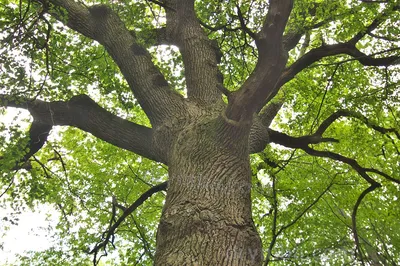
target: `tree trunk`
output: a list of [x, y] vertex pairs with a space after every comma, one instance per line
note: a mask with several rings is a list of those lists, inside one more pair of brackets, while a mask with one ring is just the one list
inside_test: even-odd
[[262, 265], [262, 251], [260, 238], [256, 230], [252, 219], [250, 194], [251, 188], [251, 179], [248, 150], [248, 139], [250, 124], [234, 122], [223, 116], [219, 116], [205, 122], [188, 123], [182, 127], [172, 147], [172, 151], [169, 155], [169, 184], [167, 196], [157, 235], [157, 247], [155, 265]]

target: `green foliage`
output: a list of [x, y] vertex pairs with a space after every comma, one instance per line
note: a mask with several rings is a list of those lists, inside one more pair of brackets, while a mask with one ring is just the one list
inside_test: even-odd
[[[33, 208], [41, 203], [51, 204], [60, 214], [58, 224], [54, 231], [55, 246], [44, 252], [33, 252], [19, 257], [19, 265], [90, 265], [93, 257], [87, 253], [101, 238], [101, 234], [108, 229], [112, 215], [112, 196], [126, 208], [151, 186], [167, 180], [167, 172], [163, 165], [155, 163], [115, 147], [77, 129], [60, 127], [54, 128], [47, 143], [30, 162], [31, 169], [14, 171], [15, 163], [26, 153], [23, 149], [28, 141], [27, 130], [18, 123], [8, 125], [0, 124], [0, 201], [21, 212], [27, 207]], [[358, 197], [369, 185], [348, 165], [324, 158], [313, 157], [300, 150], [287, 149], [277, 145], [269, 145], [262, 153], [252, 156], [253, 188], [252, 194], [254, 221], [261, 235], [265, 252], [271, 251], [271, 265], [349, 265], [354, 263], [354, 245], [351, 216]], [[28, 1], [2, 1], [0, 5], [0, 92], [45, 100], [67, 100], [78, 94], [88, 94], [102, 106], [119, 116], [143, 125], [149, 125], [149, 121], [136, 101], [118, 68], [101, 45], [71, 31], [48, 15], [41, 16], [40, 6]], [[281, 95], [285, 103], [272, 126], [292, 136], [301, 136], [313, 133], [326, 118], [338, 109], [347, 109], [361, 113], [374, 123], [384, 127], [399, 129], [400, 104], [399, 95], [400, 68], [396, 65], [385, 67], [366, 67], [348, 56], [342, 55], [323, 59], [304, 70], [282, 88]], [[269, 1], [196, 1], [197, 16], [204, 25], [208, 36], [217, 42], [223, 55], [220, 68], [224, 77], [224, 85], [230, 90], [237, 90], [254, 69], [258, 55], [252, 38], [241, 29], [237, 4], [249, 30], [256, 33], [261, 27]], [[310, 35], [310, 45], [304, 48], [305, 38], [290, 52], [289, 65], [308, 51], [324, 44], [344, 42], [357, 33], [366, 29], [379, 13], [388, 12], [399, 1], [390, 1], [386, 4], [360, 4], [361, 1], [297, 0], [285, 32], [304, 32]], [[361, 245], [368, 261], [394, 265], [400, 263], [400, 187], [377, 174], [372, 176], [383, 186], [365, 197], [357, 211], [357, 227]], [[341, 142], [313, 145], [314, 149], [332, 151], [357, 160], [364, 167], [377, 169], [399, 179], [400, 141], [393, 133], [381, 134], [361, 121], [353, 118], [342, 118], [333, 123], [324, 134]], [[184, 68], [177, 48], [172, 46], [151, 47], [155, 42], [153, 30], [165, 25], [165, 14], [161, 7], [146, 1], [84, 1], [89, 5], [93, 3], [107, 3], [117, 12], [129, 30], [135, 30], [139, 43], [148, 47], [154, 61], [171, 85], [181, 93], [185, 94]], [[115, 249], [110, 245], [108, 252], [118, 260], [105, 259], [107, 265], [151, 265], [155, 247], [155, 235], [164, 199], [164, 193], [158, 193], [150, 198], [125, 220], [116, 232]], [[385, 22], [373, 32], [386, 38], [377, 39], [367, 35], [358, 43], [358, 48], [367, 54], [398, 47], [400, 12], [392, 12], [385, 17]], [[117, 208], [117, 217], [123, 213]], [[392, 55], [388, 52], [377, 56]]]

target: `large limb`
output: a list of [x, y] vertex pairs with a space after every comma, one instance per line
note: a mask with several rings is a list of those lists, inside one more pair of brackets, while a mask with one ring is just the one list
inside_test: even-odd
[[[26, 165], [26, 164], [31, 157], [38, 151], [43, 147], [46, 142], [52, 128], [51, 124], [44, 123], [39, 120], [34, 120], [31, 125], [31, 126], [29, 130], [29, 141], [25, 150], [27, 151], [27, 152], [19, 162], [18, 164], [22, 163]], [[19, 164], [18, 166], [17, 164], [16, 169], [20, 168]]]
[[[26, 152], [21, 158], [16, 160], [15, 167], [14, 165], [13, 170], [25, 169], [28, 170], [32, 167], [28, 160], [38, 151], [41, 149], [46, 142], [50, 132], [53, 126], [42, 122], [38, 120], [34, 120], [31, 125], [29, 132], [29, 140], [25, 147], [18, 147], [22, 150]], [[4, 158], [0, 156], [0, 161]]]
[[271, 103], [264, 108], [258, 115], [253, 115], [253, 119], [252, 126], [250, 130], [249, 139], [249, 150], [250, 154], [259, 152], [263, 151], [268, 143], [270, 142], [269, 137], [268, 129], [273, 120], [283, 105], [283, 101], [278, 101], [280, 102], [275, 102]]
[[104, 46], [117, 64], [128, 83], [138, 101], [148, 116], [152, 124], [156, 124], [162, 120], [167, 119], [174, 115], [178, 111], [184, 112], [184, 107], [183, 98], [176, 92], [169, 87], [168, 83], [157, 67], [153, 63], [150, 55], [147, 50], [140, 46], [131, 32], [127, 30], [123, 23], [114, 11], [109, 7], [102, 5], [97, 5], [89, 7], [72, 0], [38, 0], [45, 8], [49, 7], [47, 12], [56, 18], [70, 28], [92, 39], [97, 41]]
[[[161, 156], [158, 147], [154, 147], [152, 140], [152, 129], [142, 126], [121, 118], [109, 112], [98, 105], [86, 95], [75, 96], [67, 101], [63, 101], [47, 102], [39, 100], [32, 100], [19, 97], [0, 94], [0, 106], [7, 106], [26, 109], [30, 112], [34, 120], [33, 126], [40, 125], [40, 129], [48, 129], [55, 125], [65, 125], [77, 127], [109, 143], [119, 147], [136, 153], [152, 160], [165, 163], [166, 159]], [[44, 135], [46, 130], [38, 130], [33, 139], [33, 143], [43, 144], [45, 140]], [[31, 151], [36, 152], [41, 146], [37, 145]], [[31, 128], [31, 134], [33, 129]], [[43, 131], [43, 134], [39, 133]]]
[[200, 25], [195, 13], [194, 6], [194, 0], [169, 0], [165, 2], [168, 8], [166, 8], [167, 22], [167, 36], [169, 36], [175, 41], [179, 48], [182, 55], [184, 65], [188, 98], [204, 104], [222, 103], [221, 90], [223, 85], [220, 72], [218, 68], [218, 48], [216, 44], [210, 40]]
[[[299, 72], [325, 57], [343, 54], [349, 55], [365, 66], [388, 66], [397, 63], [400, 58], [399, 55], [377, 58], [371, 55], [368, 55], [359, 50], [356, 46], [357, 42], [363, 38], [367, 34], [371, 32], [384, 22], [386, 17], [393, 12], [400, 9], [400, 6], [393, 6], [392, 9], [378, 15], [366, 28], [355, 35], [350, 39], [347, 42], [321, 46], [313, 49], [308, 52], [287, 68], [285, 70], [279, 80], [275, 91], [272, 96], [276, 94], [277, 90], [286, 83], [295, 77]], [[394, 48], [375, 54], [381, 54], [385, 52], [391, 52], [400, 50], [400, 46], [399, 48]]]
[[287, 61], [287, 53], [284, 49], [283, 44], [283, 33], [293, 5], [293, 0], [271, 0], [267, 16], [262, 28], [256, 35], [255, 39], [259, 54], [258, 61], [254, 70], [250, 76], [238, 91], [230, 95], [227, 113], [227, 117], [234, 120], [247, 119], [251, 118], [252, 114], [262, 108], [264, 101], [274, 90], [276, 83], [284, 68]]

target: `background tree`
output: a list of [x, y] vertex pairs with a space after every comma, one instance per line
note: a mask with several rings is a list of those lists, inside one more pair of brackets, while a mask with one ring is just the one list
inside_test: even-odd
[[399, 1], [342, 1], [314, 0], [226, 1], [150, 0], [124, 1], [22, 0], [1, 2], [1, 88], [0, 103], [4, 112], [12, 107], [28, 110], [30, 127], [27, 131], [17, 123], [2, 127], [1, 168], [1, 200], [19, 211], [26, 205], [33, 208], [39, 203], [49, 203], [57, 207], [61, 214], [56, 234], [60, 243], [46, 252], [29, 254], [21, 259], [21, 264], [77, 264], [98, 263], [100, 258], [110, 252], [117, 256], [113, 264], [164, 265], [193, 265], [330, 264], [395, 265], [400, 263], [399, 144]]

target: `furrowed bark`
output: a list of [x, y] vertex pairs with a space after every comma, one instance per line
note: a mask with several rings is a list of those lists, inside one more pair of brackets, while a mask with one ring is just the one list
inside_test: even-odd
[[154, 147], [152, 140], [152, 129], [142, 126], [121, 118], [107, 111], [98, 105], [86, 95], [75, 96], [68, 101], [63, 101], [47, 102], [39, 100], [32, 100], [21, 98], [13, 98], [7, 95], [0, 95], [0, 106], [6, 106], [27, 109], [33, 117], [35, 121], [51, 126], [57, 125], [64, 126], [64, 125], [77, 127], [109, 143], [119, 147], [136, 153], [152, 160], [165, 163], [167, 159], [162, 157], [158, 151], [158, 148]]
[[30, 139], [28, 144], [26, 148], [27, 152], [21, 160], [20, 162], [23, 163], [27, 162], [31, 156], [33, 156], [36, 152], [40, 150], [46, 142], [52, 128], [52, 125], [46, 123], [42, 123], [42, 122], [38, 120], [34, 120], [31, 125], [29, 132]]
[[104, 46], [112, 57], [126, 79], [139, 103], [148, 116], [152, 124], [160, 123], [163, 119], [167, 119], [185, 109], [182, 97], [170, 88], [168, 83], [157, 67], [153, 63], [150, 55], [145, 48], [139, 45], [133, 35], [126, 28], [123, 23], [110, 7], [100, 5], [92, 6], [88, 8], [82, 4], [71, 0], [50, 0], [49, 2], [44, 0], [37, 0], [45, 5], [49, 3], [56, 7], [50, 9], [49, 13], [65, 24], [70, 28], [92, 39], [97, 41]]
[[211, 41], [201, 27], [194, 10], [194, 0], [167, 0], [166, 5], [170, 8], [166, 8], [167, 20], [167, 35], [172, 37], [176, 42], [181, 52], [184, 64], [188, 98], [204, 105], [222, 104], [221, 92], [219, 88], [223, 86], [220, 72], [218, 66], [217, 50], [219, 49], [216, 44]]
[[[19, 149], [25, 152], [22, 156], [22, 158], [15, 158], [15, 165], [11, 170], [19, 170], [21, 169], [30, 170], [32, 167], [29, 161], [30, 158], [43, 147], [46, 142], [50, 132], [53, 126], [41, 122], [37, 120], [34, 120], [31, 125], [29, 131], [29, 140], [25, 147], [20, 146]], [[1, 162], [4, 158], [0, 155], [0, 166]]]
[[157, 245], [155, 261], [155, 265], [261, 265], [262, 259], [261, 242], [252, 222], [250, 191], [251, 185], [248, 144], [248, 137], [250, 124], [239, 123], [222, 116], [207, 119], [187, 127], [179, 133], [171, 155], [169, 167], [169, 184], [167, 196], [157, 235]]

